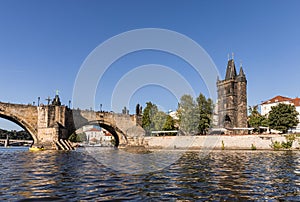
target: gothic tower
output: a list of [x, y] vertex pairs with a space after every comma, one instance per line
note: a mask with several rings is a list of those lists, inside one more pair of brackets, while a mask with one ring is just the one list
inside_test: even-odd
[[[242, 67], [240, 67], [239, 75], [237, 74], [235, 64], [233, 59], [230, 59], [227, 64], [226, 75], [224, 80], [219, 80], [219, 78], [217, 82], [218, 94], [218, 127], [223, 128], [231, 129], [236, 128], [247, 128], [247, 81]], [[240, 130], [235, 130], [234, 133], [244, 133]]]

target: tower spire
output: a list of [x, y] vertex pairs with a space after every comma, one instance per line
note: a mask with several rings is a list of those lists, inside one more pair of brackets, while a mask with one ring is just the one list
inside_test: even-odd
[[242, 66], [240, 67], [239, 76], [241, 76], [245, 77], [245, 74], [243, 70]]
[[228, 62], [227, 68], [226, 71], [226, 75], [225, 80], [227, 80], [235, 78], [237, 76], [234, 60], [232, 59], [231, 58]]
[[240, 68], [239, 75], [238, 76], [242, 77], [246, 77], [245, 76], [242, 66], [242, 60], [240, 60]]

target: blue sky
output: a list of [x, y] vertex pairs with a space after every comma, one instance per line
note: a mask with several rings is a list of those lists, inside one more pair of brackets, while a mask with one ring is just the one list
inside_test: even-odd
[[[0, 87], [0, 102], [27, 103], [37, 102], [37, 97], [41, 97], [42, 102], [46, 103], [45, 99], [49, 96], [54, 97], [56, 88], [60, 91], [61, 101], [67, 105], [72, 96], [76, 76], [82, 64], [90, 53], [99, 45], [110, 38], [121, 33], [135, 29], [150, 28], [158, 28], [172, 30], [187, 36], [202, 46], [212, 59], [221, 75], [224, 79], [228, 53], [234, 52], [234, 57], [238, 68], [241, 60], [248, 80], [248, 105], [255, 105], [276, 95], [280, 95], [292, 97], [300, 96], [300, 56], [300, 28], [299, 24], [300, 14], [300, 1], [259, 0], [249, 1], [226, 0], [178, 1], [174, 0], [166, 1], [153, 0], [149, 1], [121, 1], [111, 0], [107, 1], [77, 0], [28, 0], [24, 1], [10, 0], [0, 0], [0, 68], [1, 72]], [[195, 73], [190, 66], [179, 58], [163, 52], [150, 50], [133, 53], [125, 56], [114, 63], [105, 74], [104, 78], [99, 83], [99, 87], [96, 94], [94, 107], [98, 110], [101, 102], [103, 110], [111, 110], [111, 93], [118, 80], [129, 71], [139, 66], [149, 64], [159, 64], [172, 68], [189, 81], [196, 93], [202, 92], [207, 95], [205, 84]], [[146, 101], [152, 101], [160, 106], [162, 110], [176, 109], [178, 100], [166, 89], [154, 85], [141, 87], [131, 98], [129, 106], [130, 111], [134, 113], [134, 107], [137, 102], [144, 105]], [[9, 125], [2, 121], [0, 127]]]

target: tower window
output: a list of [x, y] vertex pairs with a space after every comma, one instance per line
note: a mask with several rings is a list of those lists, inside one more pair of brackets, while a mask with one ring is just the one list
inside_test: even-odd
[[227, 122], [231, 122], [231, 120], [229, 116], [229, 115], [226, 114], [224, 118], [224, 121]]

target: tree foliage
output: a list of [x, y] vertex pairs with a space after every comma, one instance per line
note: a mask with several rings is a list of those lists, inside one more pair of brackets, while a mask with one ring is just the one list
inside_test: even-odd
[[175, 123], [172, 117], [163, 112], [158, 110], [158, 107], [154, 104], [150, 102], [147, 102], [143, 112], [142, 121], [142, 126], [146, 131], [147, 134], [151, 133], [151, 131], [171, 130], [175, 129]]
[[69, 140], [72, 142], [82, 142], [87, 141], [87, 137], [85, 133], [84, 132], [82, 133], [77, 134], [77, 133], [74, 132], [74, 133], [70, 135]]
[[210, 98], [206, 99], [206, 97], [202, 94], [200, 94], [197, 98], [195, 102], [192, 97], [193, 96], [187, 95], [183, 95], [181, 98], [178, 111], [179, 115], [180, 123], [180, 129], [186, 134], [206, 134], [212, 123], [213, 107], [213, 102]]
[[299, 113], [296, 110], [295, 106], [287, 104], [280, 103], [276, 106], [271, 107], [271, 111], [269, 112], [268, 119], [269, 127], [272, 129], [278, 130], [284, 132], [282, 133], [286, 133], [288, 129], [289, 129], [296, 126], [299, 122], [298, 118], [297, 117]]
[[165, 131], [172, 130], [176, 129], [175, 124], [175, 122], [173, 118], [169, 115], [167, 115], [164, 125], [162, 129], [163, 130], [167, 130]]
[[198, 126], [198, 130], [200, 134], [206, 134], [212, 123], [213, 107], [213, 102], [210, 98], [206, 99], [206, 97], [202, 94], [200, 94], [197, 98], [198, 110], [199, 116], [200, 118]]
[[142, 119], [142, 127], [148, 132], [154, 129], [154, 116], [158, 111], [158, 109], [156, 105], [150, 102], [147, 102], [143, 112]]
[[180, 125], [180, 130], [185, 134], [195, 134], [198, 132], [198, 128], [199, 116], [197, 116], [196, 109], [196, 104], [191, 95], [183, 95], [180, 100], [179, 108], [178, 110]]
[[158, 111], [154, 114], [153, 119], [153, 130], [159, 131], [163, 130], [163, 127], [165, 123], [167, 118], [167, 114], [161, 111]]
[[248, 118], [248, 122], [249, 126], [254, 128], [254, 132], [255, 132], [259, 131], [259, 127], [262, 126], [268, 126], [268, 121], [266, 117], [266, 116], [261, 115], [258, 110], [258, 105], [252, 106], [254, 107], [249, 106], [249, 112], [250, 114]]
[[28, 132], [23, 130], [19, 131], [14, 130], [8, 131], [9, 130], [0, 129], [0, 139], [6, 139], [8, 135], [9, 139], [22, 140], [33, 140], [33, 138]]

